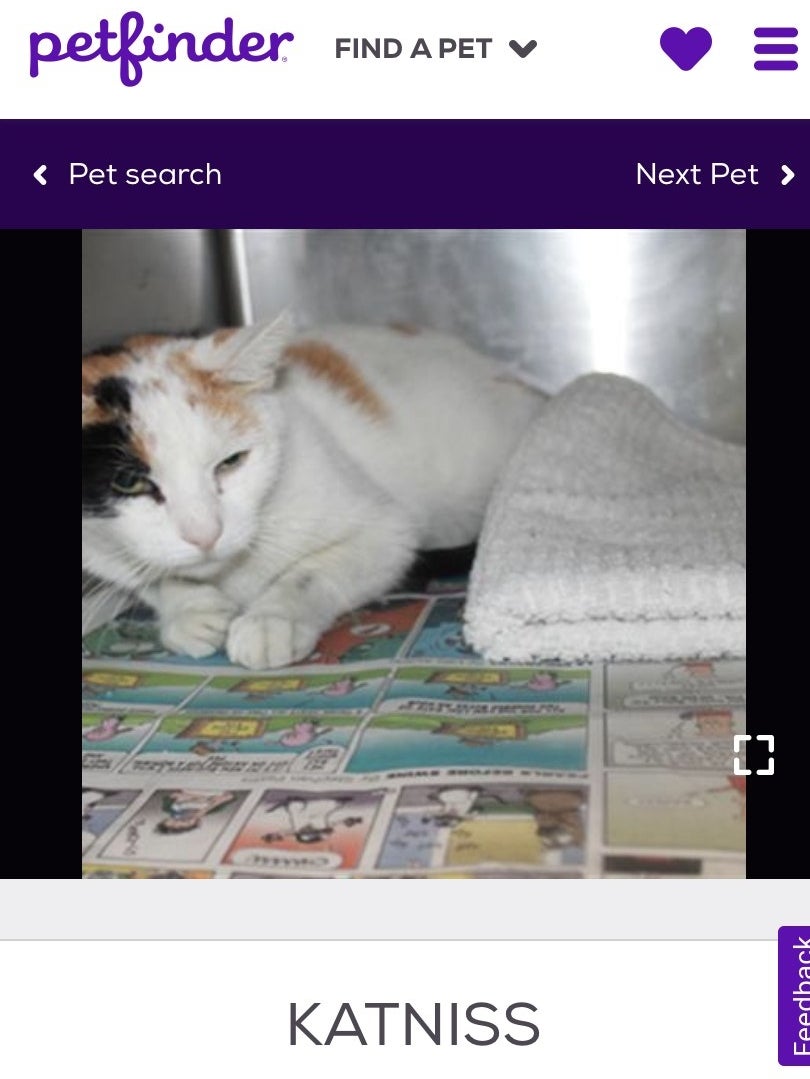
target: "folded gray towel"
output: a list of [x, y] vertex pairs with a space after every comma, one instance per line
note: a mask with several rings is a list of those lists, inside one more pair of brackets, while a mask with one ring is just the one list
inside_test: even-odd
[[489, 505], [471, 578], [465, 618], [468, 643], [490, 660], [565, 659], [651, 659], [743, 655], [745, 650], [745, 449], [706, 436], [683, 425], [646, 389], [626, 378], [594, 373], [576, 380], [551, 401], [533, 422], [507, 466]]

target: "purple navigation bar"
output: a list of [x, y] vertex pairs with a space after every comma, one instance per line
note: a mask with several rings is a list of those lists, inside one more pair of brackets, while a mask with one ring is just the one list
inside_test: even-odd
[[[0, 120], [4, 160], [0, 181], [0, 227], [490, 227], [654, 227], [753, 228], [810, 227], [810, 120], [625, 120], [378, 121]], [[783, 184], [786, 169], [793, 175], [789, 185]]]
[[782, 926], [778, 932], [778, 1061], [781, 1066], [810, 1066], [810, 926]]

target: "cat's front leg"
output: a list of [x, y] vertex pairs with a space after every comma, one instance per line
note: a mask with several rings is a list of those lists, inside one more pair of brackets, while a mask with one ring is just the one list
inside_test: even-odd
[[374, 525], [369, 525], [357, 534], [303, 558], [278, 578], [238, 616], [234, 618], [228, 631], [226, 650], [232, 662], [253, 669], [285, 667], [310, 655], [322, 634], [329, 629], [338, 616], [382, 595], [396, 585], [413, 560], [416, 548], [415, 536], [409, 522], [389, 518]]
[[166, 647], [174, 652], [187, 655], [193, 658], [201, 658], [212, 654], [224, 647], [229, 627], [239, 607], [213, 585], [171, 578], [162, 580], [147, 599], [156, 609], [159, 616], [161, 640]]
[[227, 654], [232, 662], [255, 670], [284, 667], [303, 659], [312, 653], [321, 635], [333, 621], [316, 621], [310, 616], [302, 613], [291, 617], [281, 598], [277, 609], [263, 610], [254, 609], [234, 619], [227, 637]]

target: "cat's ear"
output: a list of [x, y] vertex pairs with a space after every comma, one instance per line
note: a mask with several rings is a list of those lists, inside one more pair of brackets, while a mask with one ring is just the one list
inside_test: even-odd
[[232, 382], [264, 388], [271, 386], [277, 377], [283, 353], [294, 333], [293, 320], [288, 312], [284, 312], [272, 322], [234, 329], [219, 330], [203, 341], [207, 347], [200, 359], [205, 369], [217, 371], [224, 379]]

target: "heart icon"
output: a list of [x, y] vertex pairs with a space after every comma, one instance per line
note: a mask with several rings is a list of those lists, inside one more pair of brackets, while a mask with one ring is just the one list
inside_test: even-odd
[[670, 27], [661, 34], [660, 43], [662, 49], [678, 67], [685, 71], [691, 70], [706, 54], [712, 46], [712, 39], [710, 33], [703, 27], [694, 27], [687, 31], [674, 27]]

